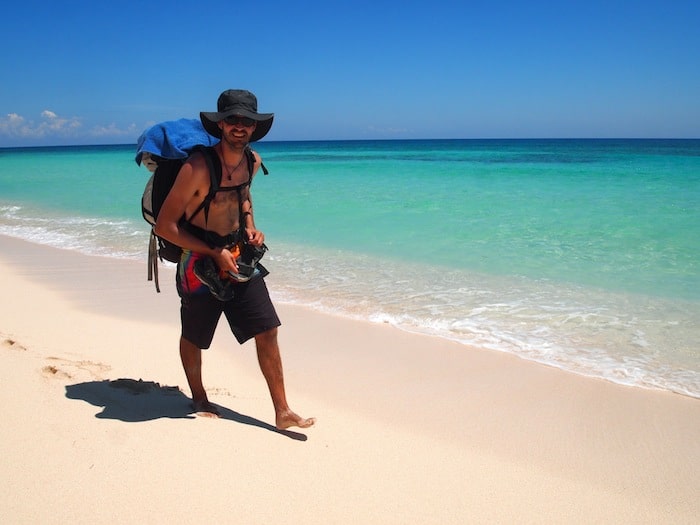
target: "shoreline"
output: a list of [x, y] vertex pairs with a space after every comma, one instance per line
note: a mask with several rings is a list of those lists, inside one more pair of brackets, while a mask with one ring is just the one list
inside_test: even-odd
[[[467, 347], [461, 344], [384, 325], [321, 314], [299, 306], [276, 305], [283, 321], [280, 340], [290, 404], [302, 417], [317, 416], [316, 427], [287, 434], [274, 431], [272, 409], [250, 342], [239, 348], [222, 322], [210, 350], [204, 353], [204, 379], [212, 401], [226, 408], [223, 421], [212, 422], [189, 415], [186, 383], [177, 357], [178, 300], [171, 282], [172, 270], [161, 268], [161, 295], [146, 278], [146, 263], [89, 256], [0, 236], [0, 258], [4, 295], [0, 325], [3, 383], [15, 393], [2, 404], [7, 427], [0, 444], [9, 462], [2, 468], [15, 487], [0, 498], [0, 511], [14, 521], [87, 522], [114, 517], [162, 522], [189, 518], [261, 523], [292, 514], [312, 523], [449, 523], [480, 522], [609, 521], [692, 523], [700, 510], [696, 495], [700, 482], [700, 401], [679, 394], [624, 386], [578, 375], [499, 352]], [[212, 488], [214, 501], [197, 504], [188, 497], [200, 482]], [[181, 453], [204, 439], [196, 457]], [[98, 507], [85, 506], [85, 497], [103, 501]], [[144, 505], [129, 506], [130, 497]], [[127, 489], [135, 481], [140, 490]]]
[[[391, 314], [382, 311], [378, 317], [390, 316], [390, 320], [381, 321], [364, 319], [361, 313], [353, 312], [342, 304], [319, 304], [317, 295], [310, 298], [284, 292], [284, 283], [290, 276], [280, 276], [279, 268], [272, 268], [272, 273], [267, 280], [274, 303], [286, 307], [306, 309], [310, 312], [323, 316], [338, 317], [363, 323], [384, 324], [400, 331], [419, 336], [433, 337], [461, 345], [466, 350], [475, 347], [485, 351], [509, 354], [523, 360], [591, 379], [607, 381], [621, 386], [676, 394], [700, 400], [700, 393], [697, 389], [697, 380], [662, 374], [658, 362], [655, 369], [645, 368], [653, 365], [649, 363], [641, 364], [633, 359], [632, 373], [624, 369], [625, 363], [619, 360], [620, 355], [612, 356], [619, 361], [606, 362], [605, 355], [600, 356], [605, 366], [597, 367], [589, 366], [596, 356], [581, 356], [575, 348], [572, 355], [567, 355], [567, 348], [556, 348], [554, 352], [542, 353], [537, 345], [532, 345], [529, 350], [518, 347], [499, 347], [499, 345], [481, 345], [477, 342], [466, 340], [452, 333], [411, 324], [402, 325], [398, 319], [391, 318]], [[63, 251], [75, 251], [85, 257], [113, 258], [102, 253], [89, 251], [83, 248], [74, 250], [57, 245], [46, 244], [16, 236], [9, 236], [0, 232], [1, 237]], [[169, 288], [173, 277], [175, 264], [159, 262], [159, 270], [162, 274], [161, 281], [161, 288]], [[687, 372], [697, 375], [692, 369], [668, 362], [663, 362], [663, 368], [667, 374], [674, 371]], [[130, 252], [129, 256], [120, 256], [115, 258], [130, 264], [146, 264]], [[682, 306], [666, 304], [668, 308], [675, 310], [684, 308]], [[314, 303], [314, 307], [304, 305], [305, 301]], [[143, 257], [143, 246], [138, 255]], [[140, 245], [145, 245], [144, 240]]]

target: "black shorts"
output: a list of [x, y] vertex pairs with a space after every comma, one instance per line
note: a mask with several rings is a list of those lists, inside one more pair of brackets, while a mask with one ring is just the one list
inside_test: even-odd
[[281, 323], [270, 298], [264, 279], [260, 277], [254, 278], [247, 282], [235, 284], [234, 297], [231, 301], [223, 302], [212, 295], [207, 288], [198, 281], [193, 281], [192, 265], [197, 256], [191, 253], [184, 254], [178, 268], [177, 287], [181, 300], [181, 313], [182, 337], [199, 348], [205, 349], [210, 347], [217, 325], [223, 312], [237, 341], [241, 344], [261, 333], [280, 326]]

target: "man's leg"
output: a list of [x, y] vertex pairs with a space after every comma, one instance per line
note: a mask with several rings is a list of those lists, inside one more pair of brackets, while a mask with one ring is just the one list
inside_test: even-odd
[[276, 415], [276, 426], [280, 429], [285, 429], [294, 426], [305, 428], [312, 426], [315, 422], [314, 418], [305, 419], [292, 412], [287, 403], [284, 382], [282, 365], [277, 338], [277, 327], [255, 336], [259, 365], [268, 385]]
[[202, 377], [202, 368], [201, 349], [196, 346], [187, 340], [181, 337], [180, 342], [180, 354], [182, 363], [192, 395], [192, 399], [194, 411], [204, 416], [211, 417], [217, 417], [219, 413], [215, 405], [211, 404], [208, 400], [206, 392], [203, 386]]

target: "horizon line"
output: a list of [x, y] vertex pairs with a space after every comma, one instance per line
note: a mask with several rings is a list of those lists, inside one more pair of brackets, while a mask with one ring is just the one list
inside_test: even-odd
[[[485, 137], [481, 138], [392, 138], [370, 139], [299, 139], [277, 140], [261, 140], [253, 144], [277, 143], [301, 143], [324, 142], [417, 142], [440, 141], [621, 141], [698, 141], [700, 137], [572, 137], [497, 137]], [[136, 146], [137, 142], [115, 143], [87, 143], [65, 144], [45, 144], [4, 146], [0, 145], [0, 150], [5, 149], [57, 148], [66, 147], [66, 148], [79, 147]]]

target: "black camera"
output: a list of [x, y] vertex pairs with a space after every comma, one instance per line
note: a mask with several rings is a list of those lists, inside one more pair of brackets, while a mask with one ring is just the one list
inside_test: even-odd
[[253, 275], [258, 263], [268, 249], [266, 245], [254, 246], [246, 242], [243, 242], [241, 248], [241, 255], [235, 260], [238, 267], [238, 274], [234, 274], [233, 272], [228, 272], [235, 280], [247, 280]]

